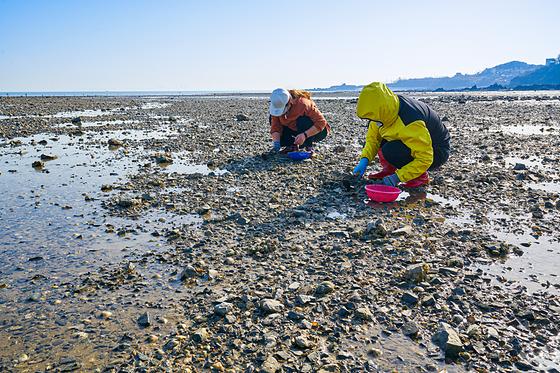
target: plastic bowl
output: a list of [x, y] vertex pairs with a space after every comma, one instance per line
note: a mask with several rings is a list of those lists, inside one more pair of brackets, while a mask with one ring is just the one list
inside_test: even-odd
[[367, 196], [372, 200], [378, 202], [391, 202], [396, 200], [402, 191], [397, 187], [375, 184], [367, 184], [365, 188]]
[[310, 152], [302, 151], [294, 151], [287, 153], [288, 157], [294, 160], [303, 160], [307, 159], [311, 157], [311, 153]]

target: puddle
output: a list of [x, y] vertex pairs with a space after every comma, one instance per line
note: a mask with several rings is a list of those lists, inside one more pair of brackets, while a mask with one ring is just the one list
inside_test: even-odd
[[332, 211], [328, 213], [326, 217], [329, 219], [334, 220], [343, 220], [347, 219], [347, 215], [336, 211]]
[[501, 131], [508, 134], [527, 135], [536, 135], [557, 134], [558, 132], [558, 128], [553, 127], [549, 125], [524, 125], [522, 126], [511, 125], [507, 126], [500, 126]]
[[157, 109], [169, 107], [172, 104], [170, 103], [151, 102], [147, 102], [147, 103], [142, 104], [141, 109], [148, 110], [153, 109]]
[[65, 128], [69, 127], [74, 128], [81, 128], [100, 127], [110, 125], [138, 124], [141, 121], [137, 120], [113, 120], [111, 121], [85, 121], [80, 124], [82, 125], [78, 125], [71, 123], [61, 123], [53, 125], [53, 127], [58, 128]]
[[[168, 164], [164, 163], [159, 165], [161, 169], [165, 171], [170, 173], [185, 174], [201, 174], [205, 176], [212, 175], [225, 175], [228, 171], [224, 169], [215, 168], [209, 167], [203, 164], [195, 164], [189, 160], [180, 158], [182, 155], [173, 154], [173, 163]], [[227, 192], [234, 193], [240, 190], [235, 188], [233, 189], [229, 188]]]
[[553, 193], [560, 193], [560, 182], [544, 182], [542, 183], [532, 183], [528, 184], [528, 187], [534, 189], [540, 190]]

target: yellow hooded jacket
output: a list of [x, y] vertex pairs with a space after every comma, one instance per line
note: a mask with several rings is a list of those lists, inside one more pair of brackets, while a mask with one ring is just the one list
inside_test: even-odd
[[[402, 182], [411, 180], [421, 175], [432, 165], [434, 156], [433, 151], [432, 136], [437, 137], [436, 141], [449, 141], [449, 134], [435, 113], [426, 105], [415, 100], [409, 99], [396, 95], [383, 83], [375, 82], [364, 87], [359, 96], [356, 112], [359, 118], [370, 120], [365, 145], [362, 152], [362, 157], [366, 157], [371, 162], [376, 156], [381, 144], [382, 140], [390, 141], [399, 140], [411, 149], [412, 161], [395, 172]], [[430, 131], [426, 122], [429, 122]]]

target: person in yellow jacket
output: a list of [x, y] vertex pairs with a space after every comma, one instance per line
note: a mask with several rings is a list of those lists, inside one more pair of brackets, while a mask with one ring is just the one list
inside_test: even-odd
[[382, 170], [367, 177], [371, 179], [381, 179], [384, 185], [395, 186], [402, 182], [405, 187], [417, 187], [429, 183], [429, 177], [427, 171], [437, 169], [448, 160], [450, 151], [450, 136], [449, 132], [434, 110], [425, 103], [403, 95], [394, 94], [384, 83], [374, 82], [364, 87], [359, 96], [356, 111], [358, 117], [369, 121], [366, 142], [362, 152], [362, 158], [354, 170], [354, 174], [362, 178], [369, 163], [378, 155]]

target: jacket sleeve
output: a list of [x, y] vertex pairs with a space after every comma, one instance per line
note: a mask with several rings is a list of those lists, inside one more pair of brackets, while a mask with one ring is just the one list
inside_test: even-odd
[[402, 182], [406, 182], [415, 178], [426, 172], [433, 162], [433, 155], [432, 140], [424, 121], [417, 120], [405, 126], [405, 130], [400, 139], [405, 145], [411, 149], [412, 161], [400, 169], [395, 172]]
[[381, 143], [381, 136], [379, 132], [379, 128], [376, 122], [370, 121], [367, 132], [366, 137], [366, 142], [364, 147], [362, 151], [362, 158], [367, 158], [370, 162], [374, 159], [377, 154], [379, 147]]
[[276, 117], [272, 116], [271, 121], [271, 125], [270, 132], [271, 134], [275, 132], [282, 133], [283, 127], [280, 122], [278, 117]]
[[319, 110], [315, 104], [309, 104], [308, 106], [307, 104], [304, 113], [304, 115], [308, 116], [312, 121], [313, 122], [313, 126], [317, 128], [318, 131], [322, 131], [327, 125], [327, 122], [323, 115]]

